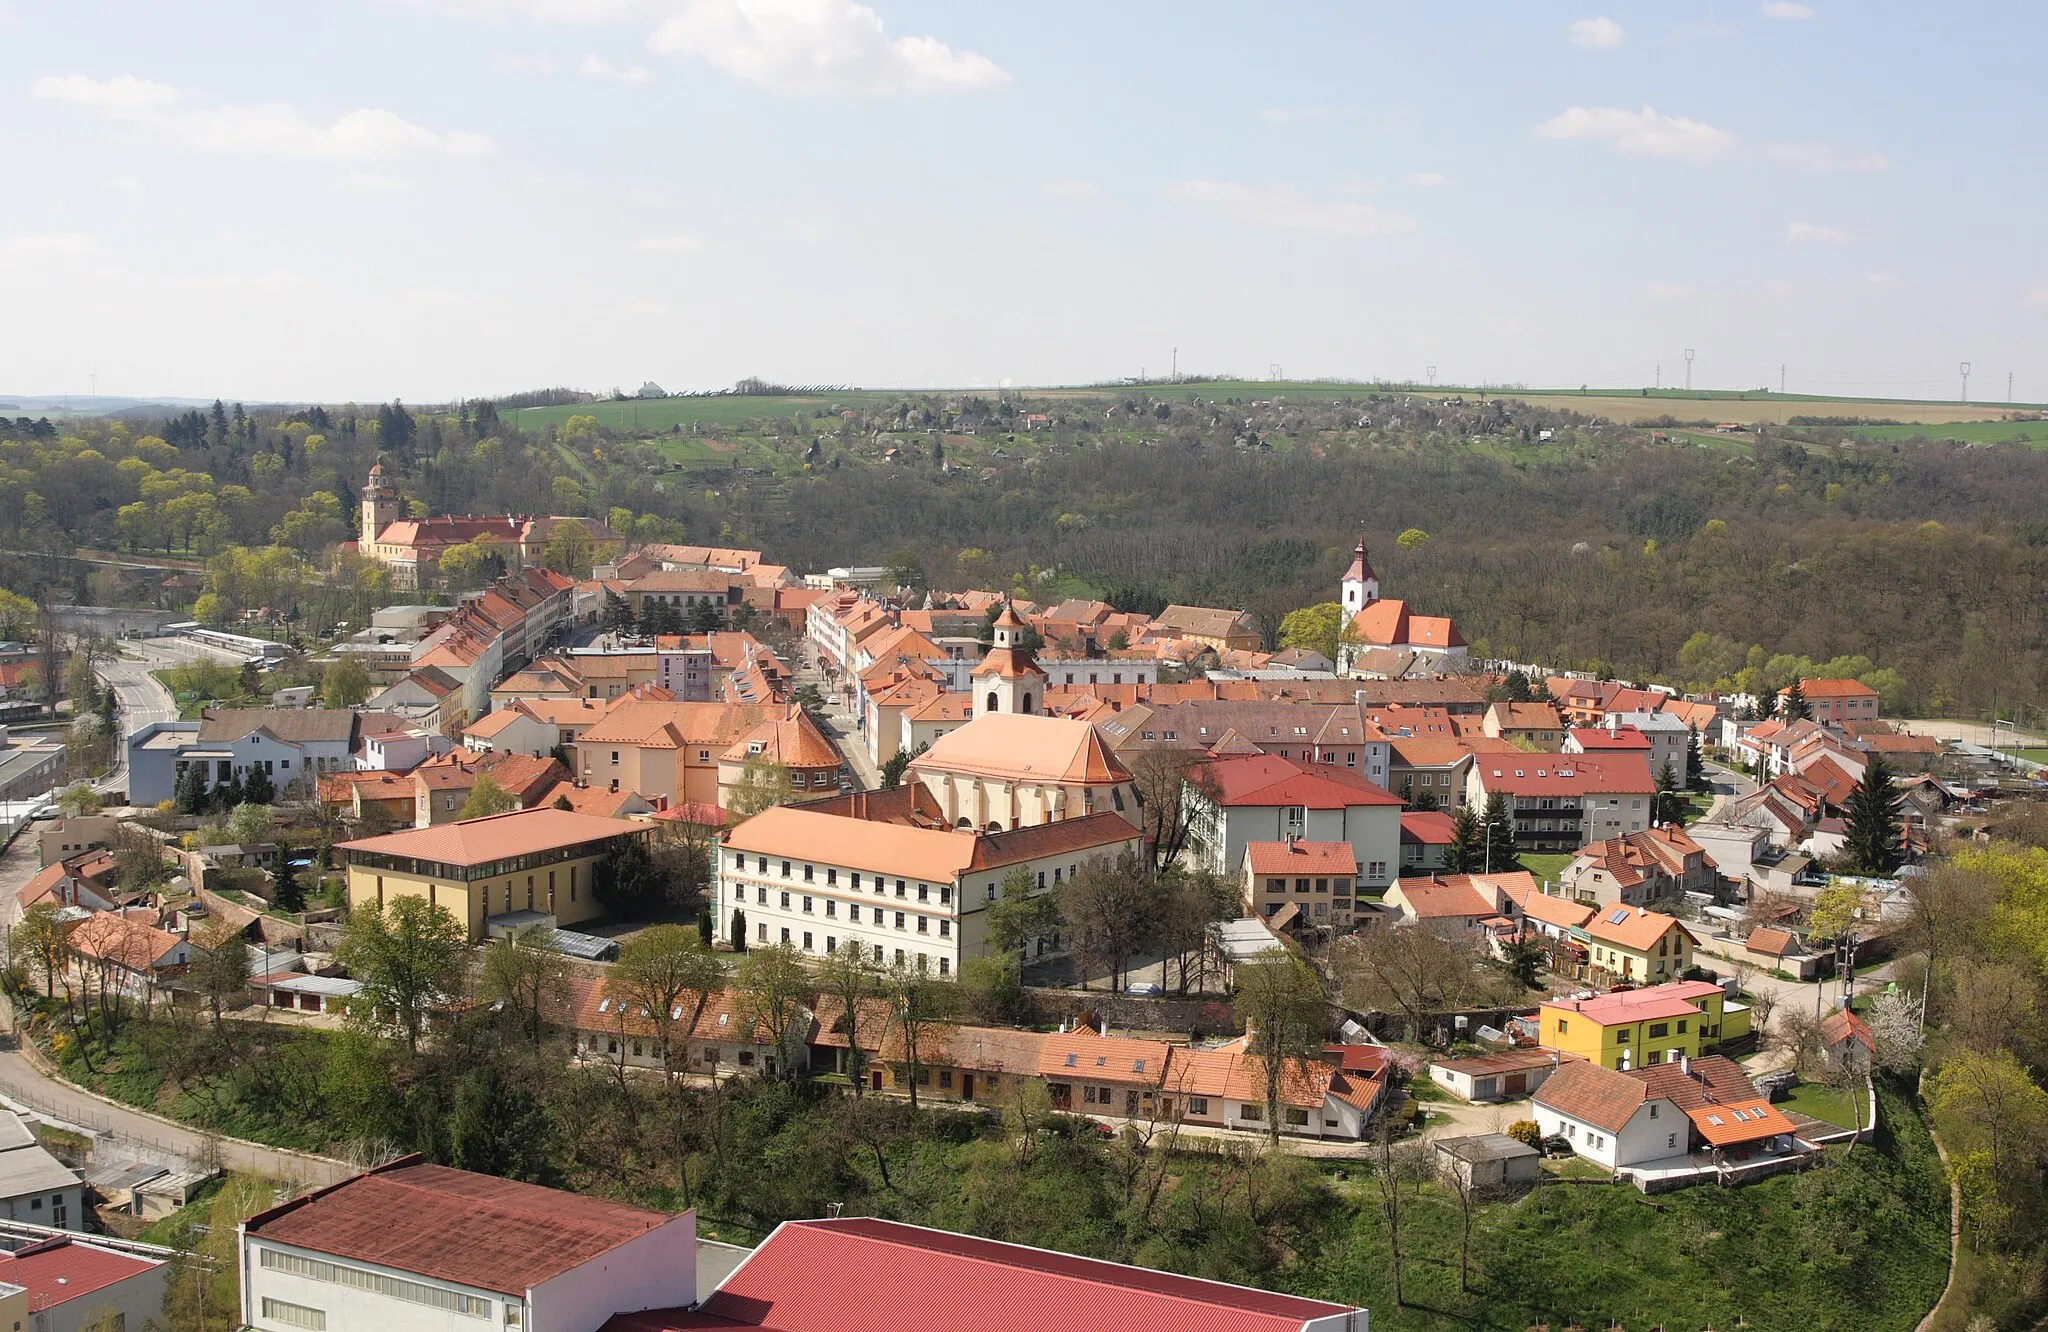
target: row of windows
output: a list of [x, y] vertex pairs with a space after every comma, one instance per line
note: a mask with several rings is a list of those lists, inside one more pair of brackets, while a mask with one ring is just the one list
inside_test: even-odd
[[[800, 942], [789, 927], [781, 927], [779, 940], [783, 945], [799, 946], [806, 952], [817, 952], [813, 931], [802, 931]], [[829, 954], [839, 951], [841, 944], [836, 936], [826, 935], [823, 941], [823, 952]], [[915, 965], [918, 971], [931, 970], [930, 954], [918, 953], [915, 957]], [[872, 961], [878, 964], [886, 962], [884, 945], [872, 945]], [[758, 924], [756, 941], [766, 945], [770, 940], [768, 924]], [[950, 974], [950, 959], [942, 955], [937, 960], [937, 973], [943, 976]], [[909, 963], [906, 950], [899, 948], [894, 951], [894, 963], [900, 967]], [[856, 949], [862, 946], [856, 941], [849, 940], [845, 946]]]
[[[931, 921], [937, 919], [939, 937], [950, 937], [952, 920], [948, 918], [895, 911], [893, 927], [898, 930], [910, 928], [921, 934], [931, 933]], [[870, 907], [871, 922], [878, 927], [888, 927], [890, 913], [879, 907]], [[862, 906], [856, 902], [847, 905], [847, 917], [850, 923], [862, 923]], [[836, 920], [838, 902], [828, 897], [824, 902], [823, 916]], [[802, 914], [814, 914], [814, 898], [809, 895], [801, 895], [801, 910]], [[779, 906], [784, 910], [792, 910], [792, 893], [784, 891], [779, 894]], [[748, 902], [743, 884], [735, 890], [733, 902], [742, 907]], [[768, 906], [768, 889], [759, 886], [755, 905]]]
[[261, 1303], [262, 1315], [266, 1320], [313, 1332], [326, 1332], [326, 1315], [322, 1310], [264, 1296]]
[[477, 1318], [488, 1318], [491, 1303], [484, 1299], [350, 1266], [264, 1248], [261, 1252], [261, 1265], [265, 1268], [308, 1279], [340, 1285]]

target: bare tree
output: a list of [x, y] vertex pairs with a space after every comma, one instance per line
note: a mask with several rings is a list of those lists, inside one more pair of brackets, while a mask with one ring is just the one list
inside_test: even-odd
[[1333, 958], [1347, 1004], [1363, 1010], [1398, 1013], [1419, 1029], [1426, 1017], [1457, 1006], [1471, 996], [1474, 986], [1475, 961], [1469, 946], [1448, 940], [1423, 928], [1374, 927], [1340, 944]]
[[1104, 966], [1109, 970], [1112, 991], [1122, 991], [1130, 959], [1155, 935], [1158, 925], [1160, 894], [1159, 883], [1135, 853], [1127, 850], [1112, 861], [1102, 857], [1084, 864], [1066, 886], [1060, 898], [1061, 916], [1085, 964]]
[[1383, 1119], [1379, 1132], [1375, 1164], [1375, 1172], [1388, 1234], [1390, 1272], [1395, 1307], [1405, 1307], [1402, 1282], [1403, 1266], [1402, 1230], [1407, 1198], [1426, 1173], [1426, 1165], [1420, 1157], [1415, 1144], [1395, 1144], [1391, 1122]]
[[1191, 798], [1190, 789], [1214, 797], [1215, 783], [1200, 752], [1172, 747], [1139, 751], [1130, 764], [1136, 794], [1144, 816], [1142, 824], [1146, 844], [1151, 847], [1151, 866], [1156, 873], [1174, 868], [1188, 842], [1198, 801]]

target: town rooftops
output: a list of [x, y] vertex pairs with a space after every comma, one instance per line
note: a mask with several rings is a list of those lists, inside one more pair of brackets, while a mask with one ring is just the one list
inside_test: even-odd
[[1438, 810], [1428, 811], [1404, 811], [1400, 817], [1400, 841], [1405, 844], [1450, 846], [1454, 839], [1454, 819], [1451, 814]]
[[1263, 754], [1216, 760], [1202, 770], [1213, 786], [1217, 803], [1226, 807], [1300, 806], [1315, 809], [1341, 809], [1360, 806], [1399, 806], [1401, 801], [1383, 788], [1334, 765], [1313, 764], [1305, 765], [1277, 756]]
[[1082, 851], [1108, 852], [1139, 836], [1136, 828], [1114, 812], [1103, 812], [996, 833], [922, 826], [885, 817], [866, 817], [858, 811], [879, 806], [883, 815], [895, 812], [905, 799], [859, 799], [863, 796], [887, 797], [889, 792], [860, 793], [852, 797], [767, 808], [733, 827], [723, 841], [724, 850], [776, 857], [809, 859], [932, 882], [950, 882], [969, 870], [1019, 863], [1042, 856]]
[[1568, 734], [1584, 751], [1648, 752], [1652, 747], [1649, 738], [1635, 726], [1621, 726], [1615, 728], [1591, 727], [1572, 728]]
[[1464, 875], [1431, 875], [1424, 877], [1405, 877], [1398, 880], [1397, 885], [1411, 915], [1418, 919], [1431, 919], [1492, 916], [1499, 911], [1498, 900], [1493, 887], [1478, 876]]
[[1157, 1086], [1161, 1082], [1172, 1047], [1163, 1042], [1103, 1035], [1084, 1023], [1063, 1033], [1049, 1035], [1040, 1050], [1037, 1072], [1048, 1079], [1112, 1081]]
[[678, 1219], [662, 1212], [429, 1164], [414, 1154], [251, 1217], [243, 1226], [249, 1238], [385, 1267], [515, 1297], [603, 1253]]
[[1255, 841], [1247, 844], [1246, 855], [1252, 873], [1256, 875], [1354, 875], [1357, 871], [1356, 850], [1349, 842], [1289, 841]]
[[452, 865], [468, 866], [613, 838], [644, 830], [645, 825], [542, 806], [425, 828], [417, 828], [340, 844], [339, 848], [352, 854], [382, 854]]
[[1798, 953], [1800, 949], [1795, 936], [1787, 931], [1771, 927], [1759, 926], [1752, 930], [1744, 944], [1748, 950], [1762, 955], [1780, 958]]
[[[736, 1325], [788, 1332], [865, 1332], [869, 1329], [923, 1327], [994, 1332], [1032, 1332], [1056, 1324], [1139, 1332], [1301, 1332], [1312, 1325], [1335, 1329], [1359, 1312], [1346, 1306], [871, 1218], [786, 1221], [693, 1313], [674, 1311], [616, 1317], [603, 1332], [646, 1332]], [[845, 1273], [883, 1274], [886, 1279], [865, 1283], [858, 1299], [850, 1299], [842, 1282], [820, 1276]]]
[[11, 1253], [0, 1253], [0, 1281], [27, 1289], [30, 1311], [37, 1312], [62, 1304], [83, 1299], [127, 1279], [165, 1265], [162, 1261], [142, 1258], [94, 1245], [85, 1239], [52, 1238]]
[[1662, 1063], [1624, 1070], [1625, 1075], [1637, 1079], [1651, 1089], [1650, 1094], [1668, 1099], [1681, 1110], [1689, 1111], [1709, 1104], [1737, 1102], [1757, 1098], [1757, 1090], [1740, 1066], [1723, 1055], [1707, 1055], [1686, 1059], [1676, 1063]]

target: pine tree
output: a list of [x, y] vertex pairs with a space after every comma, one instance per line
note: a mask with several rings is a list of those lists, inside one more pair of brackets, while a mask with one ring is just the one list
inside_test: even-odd
[[262, 768], [252, 765], [242, 789], [242, 802], [268, 806], [276, 802], [276, 791], [274, 783], [268, 773]]
[[1512, 819], [1506, 795], [1496, 792], [1489, 796], [1484, 812], [1484, 832], [1480, 868], [1485, 872], [1502, 873], [1519, 871], [1522, 867], [1516, 854]]
[[290, 858], [290, 852], [281, 852], [274, 878], [274, 903], [280, 910], [290, 913], [304, 911], [305, 895], [303, 887], [298, 881], [297, 872]]
[[701, 943], [706, 952], [711, 951], [715, 937], [715, 925], [712, 913], [708, 910], [704, 910], [699, 914], [698, 929]]
[[734, 952], [741, 953], [746, 952], [746, 918], [744, 910], [736, 909], [732, 913], [730, 929], [730, 944]]
[[1453, 816], [1453, 835], [1447, 857], [1447, 868], [1451, 873], [1466, 874], [1480, 871], [1484, 865], [1484, 831], [1478, 816], [1474, 809], [1469, 804], [1458, 807]]
[[1801, 681], [1795, 679], [1781, 698], [1779, 715], [1782, 720], [1788, 723], [1812, 719], [1811, 707], [1804, 695]]
[[1673, 764], [1667, 760], [1659, 769], [1654, 779], [1655, 791], [1653, 798], [1653, 820], [1662, 823], [1679, 823], [1683, 821], [1683, 801], [1678, 792], [1678, 776]]
[[202, 760], [186, 764], [178, 774], [173, 797], [179, 814], [195, 816], [203, 812], [207, 803], [207, 791]]
[[1689, 789], [1698, 790], [1705, 787], [1704, 764], [1701, 737], [1697, 724], [1689, 727], [1689, 736], [1686, 757], [1686, 783]]
[[1881, 753], [1871, 753], [1862, 779], [1852, 791], [1847, 808], [1845, 851], [1860, 871], [1886, 876], [1896, 869], [1903, 859], [1898, 795], [1894, 786], [1892, 770]]

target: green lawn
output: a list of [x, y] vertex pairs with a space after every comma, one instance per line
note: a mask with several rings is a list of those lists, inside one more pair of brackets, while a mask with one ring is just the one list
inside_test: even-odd
[[2022, 442], [2038, 447], [2048, 447], [2048, 420], [1962, 422], [1938, 424], [1849, 427], [1850, 432], [1862, 438], [1883, 441], [1901, 441], [1922, 438], [1937, 441], [1953, 439], [1969, 443]]
[[1794, 1087], [1777, 1105], [1784, 1110], [1796, 1110], [1815, 1119], [1843, 1128], [1856, 1127], [1856, 1112], [1847, 1093], [1817, 1083], [1802, 1083]]
[[1576, 857], [1575, 853], [1558, 853], [1554, 854], [1523, 854], [1518, 857], [1522, 866], [1534, 876], [1539, 884], [1546, 882], [1555, 882]]

